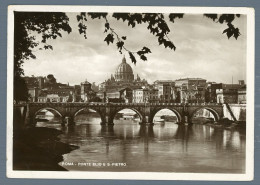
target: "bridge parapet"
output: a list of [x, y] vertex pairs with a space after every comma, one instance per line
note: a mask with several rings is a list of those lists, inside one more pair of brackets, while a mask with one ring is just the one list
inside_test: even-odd
[[[35, 106], [40, 105], [71, 105], [75, 106], [90, 105], [100, 106], [117, 105], [130, 105], [128, 106], [135, 105], [147, 105], [145, 106], [154, 105], [159, 105], [157, 106], [164, 105], [202, 105], [200, 106], [209, 105], [215, 105], [219, 106], [223, 104], [217, 103], [185, 103], [187, 104], [179, 103], [109, 103], [91, 102], [57, 102], [49, 102], [45, 103], [37, 102], [31, 102], [28, 104], [33, 105]], [[14, 104], [14, 106], [23, 106], [28, 105], [26, 104]]]

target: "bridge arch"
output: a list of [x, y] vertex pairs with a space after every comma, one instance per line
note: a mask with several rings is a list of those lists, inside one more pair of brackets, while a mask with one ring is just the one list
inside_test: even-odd
[[73, 118], [74, 120], [78, 113], [79, 113], [84, 110], [89, 109], [97, 112], [99, 115], [101, 119], [101, 122], [105, 122], [105, 118], [102, 113], [99, 109], [91, 108], [93, 107], [89, 108], [87, 108], [83, 107], [85, 108], [81, 108], [76, 111], [73, 115]]
[[159, 108], [155, 110], [151, 113], [150, 120], [151, 124], [152, 123], [155, 116], [158, 112], [164, 109], [172, 111], [176, 116], [177, 118], [177, 122], [181, 122], [182, 118], [181, 120], [182, 117], [178, 110], [174, 109], [175, 108], [162, 107], [160, 108]]
[[204, 109], [209, 111], [214, 117], [215, 121], [218, 121], [220, 119], [220, 115], [219, 114], [215, 109], [208, 107], [201, 107], [196, 109], [191, 113], [190, 118], [190, 119], [194, 117], [195, 114], [199, 111]]
[[55, 112], [61, 117], [63, 117], [63, 114], [58, 110], [54, 108], [50, 107], [45, 107], [41, 108], [38, 108], [40, 109], [36, 110], [33, 116], [34, 116], [35, 119], [37, 115], [37, 114], [43, 110], [50, 110]]
[[129, 107], [124, 107], [122, 108], [121, 108], [114, 110], [110, 117], [110, 122], [113, 123], [114, 119], [116, 115], [116, 114], [125, 109], [128, 109], [133, 111], [139, 116], [140, 120], [140, 122], [143, 122], [144, 118], [144, 114], [139, 110], [135, 108]]
[[36, 126], [38, 122], [39, 121], [40, 121], [37, 117], [37, 116], [39, 113], [40, 112], [44, 110], [46, 110], [52, 113], [52, 115], [55, 111], [56, 115], [54, 113], [54, 116], [58, 115], [61, 122], [63, 122], [63, 116], [64, 116], [60, 110], [59, 112], [59, 110], [52, 107], [46, 106], [47, 107], [42, 107], [35, 110], [35, 109], [32, 110], [31, 108], [30, 111], [33, 111], [29, 113], [30, 119], [30, 124], [34, 126]]

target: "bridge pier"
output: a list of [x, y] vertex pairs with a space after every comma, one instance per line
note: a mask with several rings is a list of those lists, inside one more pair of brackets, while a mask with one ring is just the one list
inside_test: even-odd
[[107, 126], [113, 126], [114, 125], [113, 121], [113, 117], [108, 117], [107, 122]]
[[37, 122], [36, 123], [36, 118], [35, 120], [34, 116], [30, 116], [26, 118], [25, 125], [27, 127], [35, 127]]
[[155, 124], [152, 122], [140, 122], [139, 125], [142, 126], [153, 126]]
[[104, 121], [101, 119], [100, 125], [103, 126], [113, 126], [114, 125], [113, 120], [111, 121], [110, 119], [106, 119], [106, 121]]
[[74, 126], [75, 125], [74, 118], [72, 116], [68, 116], [66, 117], [62, 117], [62, 125], [64, 126], [66, 124], [69, 126]]
[[141, 126], [153, 126], [154, 125], [153, 120], [150, 119], [150, 116], [143, 116], [143, 118], [139, 124]]
[[183, 123], [188, 123], [188, 117], [185, 115], [183, 115], [181, 119], [180, 123], [185, 124]]
[[67, 121], [66, 122], [66, 118], [67, 117], [63, 116], [61, 118], [61, 125], [64, 126], [66, 125]]
[[180, 122], [178, 123], [182, 124], [189, 123], [187, 124], [192, 124], [191, 117], [187, 115], [183, 115]]
[[192, 117], [188, 116], [187, 118], [188, 124], [193, 124], [192, 121]]
[[114, 123], [112, 122], [108, 123], [107, 122], [107, 126], [114, 126]]
[[109, 117], [103, 113], [99, 113], [99, 114], [101, 118], [101, 120], [100, 125], [103, 126], [107, 125], [107, 123], [109, 119]]
[[113, 122], [109, 123], [103, 122], [101, 120], [100, 124], [102, 127], [105, 126], [103, 127], [108, 126], [112, 126], [113, 128], [114, 124]]
[[107, 122], [101, 121], [100, 124], [102, 126], [114, 126], [114, 123], [112, 122]]
[[75, 125], [74, 118], [72, 117], [68, 117], [67, 120], [68, 126], [74, 126]]

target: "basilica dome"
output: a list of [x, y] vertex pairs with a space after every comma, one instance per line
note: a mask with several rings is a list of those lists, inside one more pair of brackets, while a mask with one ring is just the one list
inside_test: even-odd
[[125, 56], [122, 60], [122, 63], [118, 66], [116, 71], [115, 74], [115, 81], [122, 82], [130, 82], [134, 81], [134, 76], [133, 71], [131, 67], [126, 61]]

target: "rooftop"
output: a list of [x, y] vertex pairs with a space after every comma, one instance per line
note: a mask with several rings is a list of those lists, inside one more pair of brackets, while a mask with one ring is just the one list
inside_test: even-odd
[[242, 85], [238, 84], [222, 84], [222, 88], [225, 89], [239, 89], [243, 87]]
[[189, 80], [203, 80], [207, 81], [205, 79], [199, 78], [182, 78], [174, 80], [176, 81]]

